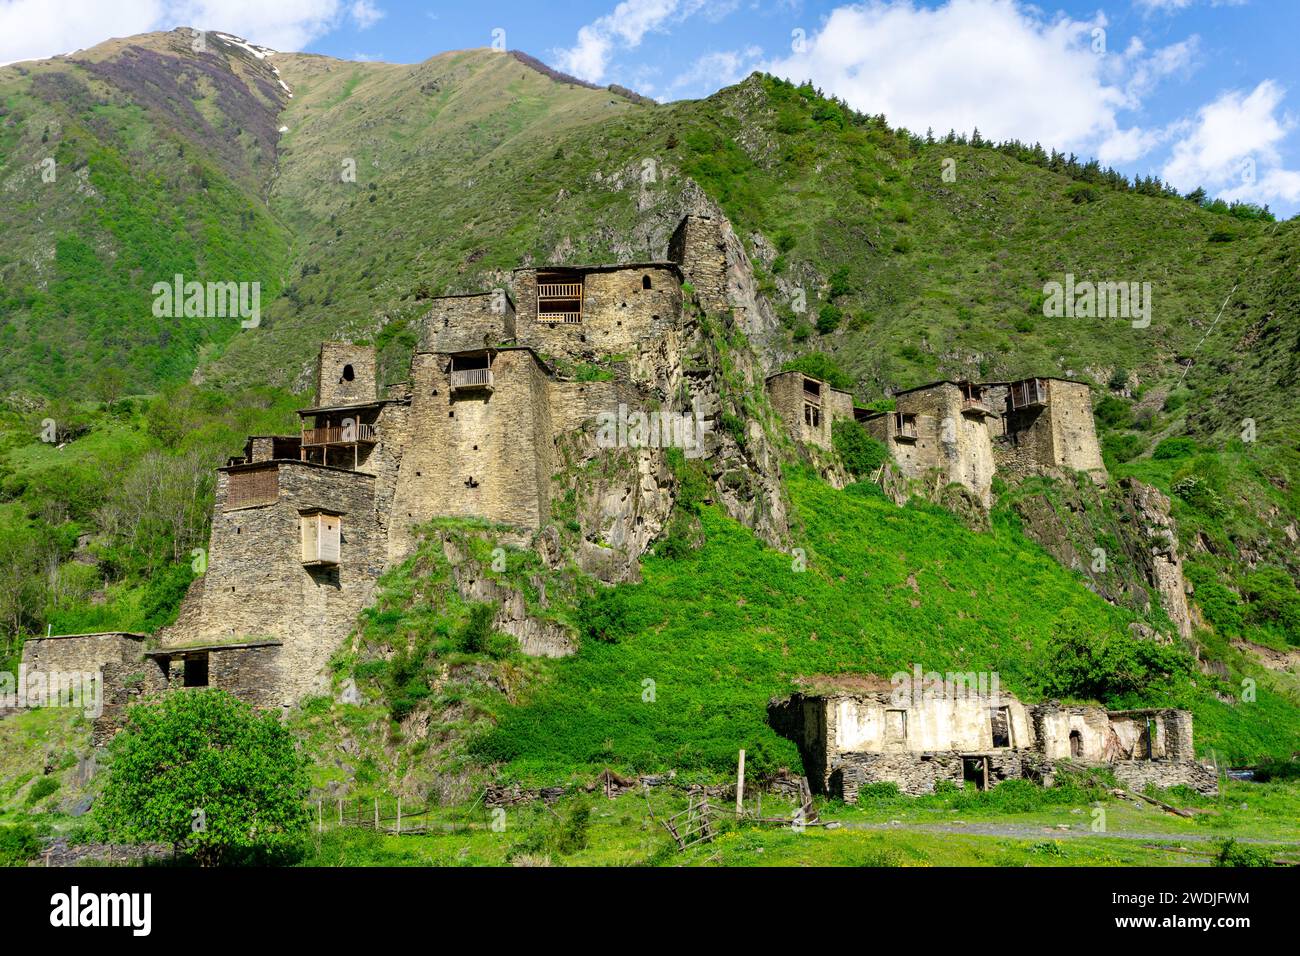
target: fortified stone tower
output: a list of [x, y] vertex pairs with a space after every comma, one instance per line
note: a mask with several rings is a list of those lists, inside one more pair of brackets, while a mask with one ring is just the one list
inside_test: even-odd
[[683, 219], [670, 239], [668, 253], [670, 260], [681, 267], [685, 280], [691, 284], [702, 302], [711, 313], [728, 309], [726, 247], [721, 221], [706, 217], [690, 215]]
[[372, 402], [377, 399], [376, 368], [376, 350], [372, 347], [339, 342], [327, 342], [322, 344], [318, 360], [316, 378], [317, 407], [323, 408]]

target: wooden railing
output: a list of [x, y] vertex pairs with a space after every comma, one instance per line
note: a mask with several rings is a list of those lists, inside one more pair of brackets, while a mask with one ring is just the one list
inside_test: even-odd
[[1037, 379], [1011, 384], [1011, 400], [1012, 408], [1016, 409], [1033, 405], [1044, 405], [1047, 401], [1046, 389], [1044, 383]]
[[487, 368], [463, 369], [451, 371], [450, 386], [454, 389], [480, 388], [485, 387], [490, 388], [493, 384], [492, 370]]
[[910, 415], [905, 416], [901, 413], [896, 413], [896, 437], [914, 439], [917, 437], [917, 427], [916, 418]]
[[371, 424], [359, 423], [347, 426], [334, 426], [302, 430], [302, 446], [316, 446], [336, 444], [365, 443], [375, 443], [378, 439], [377, 427]]
[[539, 313], [536, 320], [540, 323], [555, 324], [580, 324], [582, 320], [581, 312], [554, 312], [550, 313]]
[[582, 298], [583, 288], [582, 283], [538, 283], [538, 299], [578, 299]]

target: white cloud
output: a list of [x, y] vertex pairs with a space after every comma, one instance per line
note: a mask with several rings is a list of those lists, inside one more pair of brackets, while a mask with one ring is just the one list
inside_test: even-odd
[[574, 46], [554, 51], [557, 68], [595, 84], [603, 81], [610, 62], [617, 51], [637, 48], [647, 33], [661, 31], [692, 16], [701, 13], [715, 21], [735, 9], [737, 0], [623, 0], [611, 12], [580, 28]]
[[1107, 142], [1113, 155], [1137, 155], [1152, 135], [1122, 127], [1118, 114], [1133, 107], [1140, 92], [1190, 58], [1192, 50], [1167, 55], [1168, 63], [1155, 59], [1139, 60], [1142, 48], [1102, 55], [1107, 21], [1102, 13], [1081, 21], [1061, 14], [1049, 19], [1036, 8], [1011, 0], [952, 0], [936, 8], [920, 7], [910, 0], [871, 0], [860, 5], [833, 10], [819, 31], [810, 31], [801, 48], [765, 67], [770, 71], [797, 81], [808, 79], [863, 112], [882, 113], [892, 122], [916, 131], [979, 130], [995, 139], [1015, 138], [1082, 153], [1094, 153]]
[[1297, 125], [1295, 119], [1281, 110], [1286, 90], [1271, 79], [1259, 83], [1249, 94], [1236, 90], [1226, 92], [1199, 110], [1195, 119], [1183, 124], [1182, 137], [1175, 145], [1162, 173], [1164, 179], [1183, 191], [1202, 186], [1225, 199], [1258, 202], [1295, 201], [1300, 199], [1300, 173], [1282, 168], [1279, 146]]
[[350, 13], [358, 28], [364, 30], [373, 26], [385, 17], [386, 13], [377, 7], [369, 0], [357, 0], [352, 5]]
[[700, 56], [689, 68], [674, 78], [669, 87], [669, 93], [673, 95], [707, 95], [722, 87], [736, 83], [753, 71], [762, 56], [762, 49], [756, 46], [750, 46], [743, 50], [717, 51]]
[[43, 58], [91, 46], [113, 36], [126, 36], [150, 30], [159, 21], [163, 7], [161, 0], [119, 0], [111, 5], [98, 0], [69, 0], [57, 5], [45, 0], [0, 0], [0, 64], [22, 60]]
[[277, 50], [297, 50], [340, 25], [347, 11], [360, 28], [368, 27], [384, 14], [369, 0], [357, 0], [345, 11], [343, 0], [141, 0], [56, 0], [0, 0], [0, 63], [43, 58], [92, 46], [106, 39], [184, 26], [229, 32]]

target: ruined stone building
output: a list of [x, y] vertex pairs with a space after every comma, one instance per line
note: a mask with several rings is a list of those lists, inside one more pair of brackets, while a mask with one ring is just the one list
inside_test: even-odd
[[766, 381], [767, 393], [775, 411], [787, 424], [792, 435], [796, 440], [828, 450], [832, 448], [832, 427], [834, 422], [841, 419], [853, 420], [855, 412], [853, 398], [850, 392], [832, 387], [824, 381], [797, 371], [787, 371], [770, 375]]
[[[689, 390], [661, 372], [683, 320], [683, 281], [692, 279], [698, 300], [716, 307], [726, 299], [725, 245], [719, 221], [690, 215], [670, 240], [670, 262], [517, 269], [511, 290], [437, 298], [423, 318], [407, 381], [380, 387], [374, 347], [343, 342], [323, 342], [316, 365], [313, 404], [299, 411], [299, 434], [251, 437], [240, 455], [218, 470], [206, 571], [192, 585], [176, 622], [146, 642], [138, 635], [69, 636], [26, 644], [32, 662], [49, 657], [46, 646], [90, 662], [104, 674], [106, 708], [100, 736], [109, 736], [132, 699], [179, 687], [220, 686], [259, 706], [282, 708], [329, 689], [326, 664], [375, 595], [380, 573], [413, 552], [417, 526], [436, 518], [475, 518], [501, 525], [503, 544], [526, 545], [553, 517], [559, 444], [622, 404], [649, 409], [685, 401]], [[602, 492], [617, 495], [600, 542], [582, 541], [577, 560], [596, 566], [620, 546], [635, 557], [659, 529], [643, 512], [671, 507], [657, 487], [635, 480], [631, 486]], [[567, 654], [573, 647], [565, 637], [534, 627], [518, 634], [525, 652]], [[625, 371], [590, 381], [557, 373], [558, 363], [599, 362]]]
[[1123, 785], [1140, 790], [1151, 782], [1163, 788], [1183, 784], [1205, 793], [1218, 792], [1215, 772], [1194, 760], [1191, 713], [1170, 709], [1110, 711], [1094, 706], [1026, 705], [1004, 691], [974, 693], [973, 675], [955, 675], [973, 679], [935, 692], [928, 688], [897, 693], [893, 682], [877, 677], [848, 677], [815, 681], [812, 690], [770, 703], [769, 715], [773, 728], [798, 744], [807, 776], [818, 791], [856, 803], [859, 788], [874, 783], [894, 783], [905, 794], [930, 794], [941, 780], [960, 786], [969, 781], [984, 790], [1006, 779], [1030, 779], [1050, 785], [1062, 762], [1083, 767], [1107, 767]]
[[1055, 378], [1033, 378], [1017, 382], [980, 384], [963, 381], [940, 381], [894, 393], [895, 411], [870, 414], [854, 407], [851, 396], [802, 373], [789, 372], [769, 377], [768, 390], [774, 406], [795, 439], [829, 449], [833, 421], [854, 418], [887, 447], [899, 473], [910, 479], [962, 485], [987, 507], [991, 502], [991, 487], [994, 474], [1021, 477], [1032, 473], [1085, 471], [1101, 482], [1106, 475], [1093, 420], [1089, 385]]

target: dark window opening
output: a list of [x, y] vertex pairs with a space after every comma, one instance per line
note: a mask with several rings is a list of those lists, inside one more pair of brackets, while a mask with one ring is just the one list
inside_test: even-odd
[[209, 683], [209, 666], [208, 656], [206, 655], [184, 658], [184, 687], [207, 687]]
[[350, 363], [344, 366], [342, 374], [343, 381], [350, 382], [355, 379], [355, 372], [353, 367]]
[[820, 408], [807, 402], [804, 407], [805, 421], [807, 425], [816, 428], [820, 428]]
[[989, 786], [989, 759], [985, 757], [968, 757], [962, 759], [963, 777], [963, 782], [973, 782], [979, 790], [987, 790]]
[[1082, 737], [1079, 731], [1075, 730], [1070, 732], [1069, 737], [1070, 757], [1081, 758], [1083, 755], [1083, 746]]
[[1009, 708], [1003, 707], [993, 712], [990, 717], [991, 724], [992, 744], [993, 748], [1006, 748], [1011, 746], [1011, 734], [1009, 712]]
[[648, 290], [652, 289], [652, 284], [651, 279], [649, 275], [644, 275], [642, 281], [642, 287], [644, 290]]

